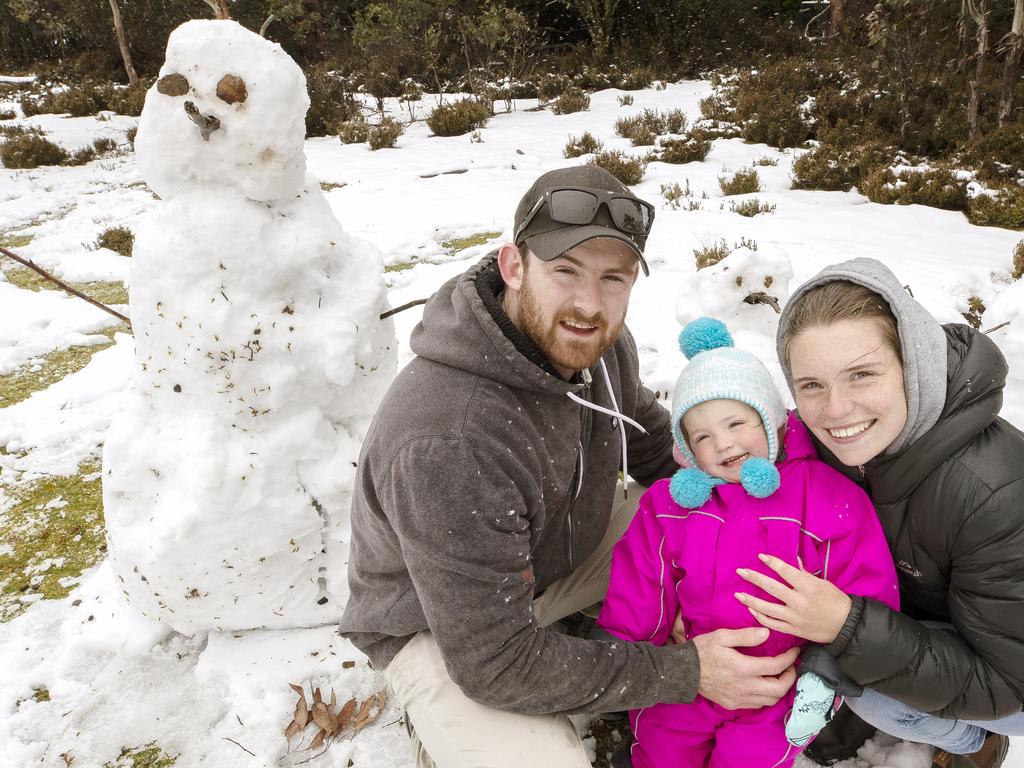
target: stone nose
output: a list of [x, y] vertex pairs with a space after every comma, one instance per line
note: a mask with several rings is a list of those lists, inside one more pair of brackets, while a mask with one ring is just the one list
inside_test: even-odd
[[220, 128], [220, 121], [216, 116], [208, 115], [203, 115], [192, 101], [185, 101], [184, 105], [184, 109], [190, 120], [197, 125], [204, 141], [208, 141], [210, 134]]

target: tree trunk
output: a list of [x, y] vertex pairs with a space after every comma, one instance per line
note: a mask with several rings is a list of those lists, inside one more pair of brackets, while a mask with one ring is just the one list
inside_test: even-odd
[[230, 19], [230, 13], [228, 5], [228, 0], [204, 0], [209, 7], [214, 11], [214, 17], [217, 19]]
[[988, 25], [989, 13], [987, 0], [967, 0], [968, 11], [976, 26], [976, 34], [977, 44], [975, 73], [969, 84], [968, 112], [969, 138], [974, 139], [978, 133], [978, 116], [980, 105], [981, 89], [985, 63], [988, 50], [989, 24]]
[[1024, 51], [1024, 0], [1015, 0], [1014, 13], [1011, 30], [1007, 37], [1007, 52], [1002, 76], [1001, 93], [998, 115], [998, 126], [1002, 129], [1012, 112], [1014, 91], [1018, 77], [1020, 60]]
[[846, 24], [846, 0], [831, 0], [830, 4], [831, 10], [831, 17], [830, 36], [835, 37], [842, 35], [844, 32]]
[[117, 40], [120, 50], [130, 87], [134, 87], [138, 82], [139, 78], [133, 64], [124, 29], [122, 17], [116, 0], [109, 0], [113, 16], [113, 22]]

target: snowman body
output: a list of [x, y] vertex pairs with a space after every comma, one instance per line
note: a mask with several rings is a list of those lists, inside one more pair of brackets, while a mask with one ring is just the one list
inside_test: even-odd
[[126, 407], [114, 419], [104, 447], [104, 500], [110, 561], [131, 604], [186, 634], [211, 629], [306, 626], [337, 620], [344, 605], [348, 504], [361, 434], [396, 369], [393, 325], [378, 318], [386, 308], [381, 259], [373, 247], [345, 235], [313, 177], [304, 173], [304, 116], [308, 103], [302, 71], [279, 47], [229, 21], [191, 21], [172, 32], [161, 78], [148, 94], [135, 144], [141, 171], [162, 201], [137, 230], [130, 281], [130, 301], [138, 367]]

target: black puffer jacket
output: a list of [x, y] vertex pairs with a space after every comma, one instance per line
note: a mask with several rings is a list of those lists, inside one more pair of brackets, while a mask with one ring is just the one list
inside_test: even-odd
[[[866, 487], [876, 507], [899, 573], [903, 613], [895, 613], [881, 603], [856, 598], [849, 618], [830, 650], [849, 677], [918, 709], [948, 718], [995, 719], [1021, 711], [1024, 700], [1024, 435], [998, 416], [1008, 366], [992, 340], [965, 325], [944, 326], [948, 343], [948, 370], [945, 405], [937, 422], [921, 437], [896, 454], [878, 456], [862, 468], [845, 467], [819, 445], [823, 458]], [[926, 620], [952, 623], [957, 631], [926, 626]]]

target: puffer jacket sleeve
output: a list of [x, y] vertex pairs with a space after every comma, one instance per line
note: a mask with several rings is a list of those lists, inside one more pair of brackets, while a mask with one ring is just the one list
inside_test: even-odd
[[689, 701], [696, 695], [700, 665], [693, 644], [663, 647], [593, 641], [562, 635], [537, 625], [533, 615], [534, 575], [530, 557], [531, 509], [519, 488], [528, 486], [523, 470], [499, 442], [481, 446], [462, 436], [429, 436], [410, 441], [398, 451], [378, 488], [382, 505], [402, 544], [402, 553], [424, 615], [453, 681], [473, 700], [503, 710], [523, 713], [586, 712], [612, 711], [647, 706], [657, 701]]
[[1000, 718], [1021, 711], [1024, 694], [1024, 530], [1019, 526], [1017, 510], [1024, 508], [1024, 480], [1017, 480], [992, 494], [968, 516], [952, 544], [948, 606], [953, 629], [927, 625], [871, 599], [856, 601], [847, 624], [830, 650], [837, 655], [840, 667], [855, 680], [896, 698], [920, 710], [944, 717], [983, 720]]
[[679, 574], [673, 567], [667, 551], [665, 535], [657, 519], [652, 493], [648, 491], [641, 499], [636, 513], [627, 531], [615, 546], [612, 557], [609, 587], [598, 622], [600, 627], [616, 637], [633, 642], [647, 642], [663, 646], [668, 639], [672, 625], [679, 611], [679, 604], [675, 587]]

